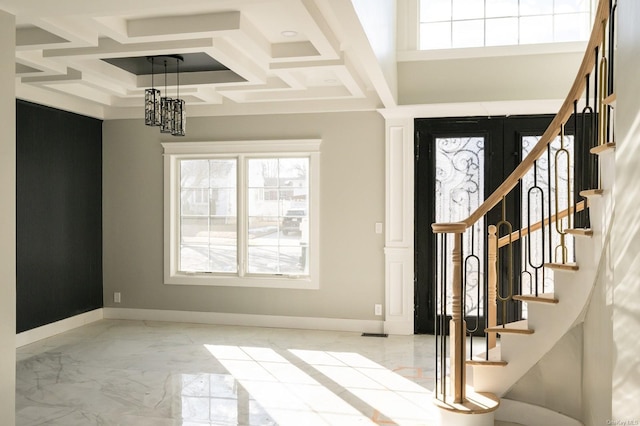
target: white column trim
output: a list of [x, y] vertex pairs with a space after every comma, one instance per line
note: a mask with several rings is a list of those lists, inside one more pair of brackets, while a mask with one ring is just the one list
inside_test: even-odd
[[0, 270], [2, 274], [0, 281], [0, 413], [2, 424], [11, 425], [15, 424], [15, 371], [16, 289], [16, 136], [15, 55], [15, 16], [0, 9], [0, 170], [0, 249]]
[[411, 115], [404, 113], [397, 115], [393, 112], [386, 110], [381, 112], [385, 117], [385, 269], [385, 333], [410, 335], [414, 333], [414, 186], [414, 121]]

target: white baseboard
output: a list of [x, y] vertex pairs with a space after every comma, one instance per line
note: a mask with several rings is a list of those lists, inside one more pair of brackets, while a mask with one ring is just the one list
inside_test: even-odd
[[495, 415], [495, 419], [501, 421], [515, 422], [516, 424], [520, 424], [534, 426], [545, 426], [549, 425], [560, 426], [583, 426], [582, 422], [546, 408], [523, 402], [503, 398], [500, 402], [500, 405]]
[[344, 331], [374, 333], [383, 333], [383, 322], [374, 320], [364, 320], [285, 316], [242, 314], [207, 312], [141, 309], [115, 308], [104, 308], [104, 319], [121, 319], [194, 323], [218, 325], [232, 325], [262, 327], [338, 331]]
[[398, 335], [414, 335], [414, 321], [384, 321], [384, 333]]
[[73, 329], [99, 320], [103, 319], [103, 308], [98, 309], [81, 314], [52, 323], [19, 333], [16, 336], [16, 348], [20, 347]]

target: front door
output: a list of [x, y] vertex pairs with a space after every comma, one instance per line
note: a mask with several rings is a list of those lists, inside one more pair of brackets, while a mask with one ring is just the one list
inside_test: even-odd
[[[435, 273], [439, 260], [435, 255], [435, 240], [430, 224], [437, 222], [454, 222], [464, 220], [498, 187], [520, 162], [534, 138], [542, 135], [554, 116], [504, 117], [447, 119], [416, 119], [415, 125], [415, 333], [434, 333], [438, 321], [435, 310]], [[502, 217], [502, 208], [500, 204], [488, 214], [488, 223], [480, 222], [464, 235], [463, 246], [473, 248], [474, 255], [464, 262], [466, 289], [464, 303], [466, 320], [469, 328], [481, 334], [484, 328], [484, 302], [480, 286], [484, 286], [484, 266], [487, 226], [499, 222]], [[518, 191], [513, 191], [506, 199], [506, 218], [516, 231], [521, 225], [522, 198]], [[523, 317], [519, 302], [508, 305], [506, 314], [508, 321], [515, 321]], [[517, 242], [514, 247], [514, 270], [518, 270], [521, 261], [520, 246]], [[514, 291], [519, 292], [520, 280], [516, 276]], [[499, 305], [499, 319], [503, 315]]]

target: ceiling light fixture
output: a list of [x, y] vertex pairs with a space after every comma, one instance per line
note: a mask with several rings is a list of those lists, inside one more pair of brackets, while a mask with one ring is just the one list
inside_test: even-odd
[[151, 88], [145, 90], [145, 124], [149, 126], [160, 126], [160, 91], [154, 87], [154, 58], [150, 58], [151, 66]]
[[285, 37], [294, 37], [298, 35], [298, 32], [293, 30], [286, 30], [281, 32], [281, 35]]
[[173, 102], [173, 119], [172, 136], [185, 136], [186, 119], [185, 102], [184, 100], [180, 99], [179, 93], [180, 81], [179, 79], [180, 75], [180, 60], [177, 60], [177, 91], [176, 98]]
[[[175, 136], [185, 136], [186, 124], [186, 114], [185, 101], [179, 98], [179, 84], [180, 62], [184, 61], [183, 57], [178, 55], [147, 56], [147, 60], [151, 62], [152, 66], [152, 89], [145, 89], [145, 124], [151, 126], [160, 126], [160, 133], [169, 133]], [[176, 72], [177, 76], [176, 81], [176, 100], [167, 96], [167, 64], [176, 61]], [[161, 96], [161, 91], [154, 88], [154, 63], [156, 60], [164, 63], [164, 86], [165, 96]]]

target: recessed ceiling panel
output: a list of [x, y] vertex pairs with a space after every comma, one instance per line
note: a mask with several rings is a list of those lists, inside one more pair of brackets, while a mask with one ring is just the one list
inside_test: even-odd
[[[211, 71], [224, 71], [229, 70], [228, 68], [205, 53], [201, 53], [177, 54], [185, 60], [180, 63], [180, 73]], [[136, 75], [150, 75], [152, 72], [152, 65], [151, 61], [147, 59], [147, 56], [139, 57], [111, 58], [101, 59], [104, 61]], [[156, 59], [153, 65], [154, 73], [159, 74], [164, 73], [164, 57], [161, 59]], [[175, 73], [177, 70], [177, 61], [169, 59], [166, 64], [168, 73]]]

